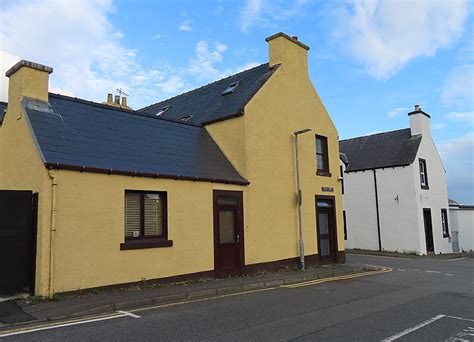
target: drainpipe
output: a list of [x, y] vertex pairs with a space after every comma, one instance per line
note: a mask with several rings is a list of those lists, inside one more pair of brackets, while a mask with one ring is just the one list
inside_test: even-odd
[[377, 222], [378, 239], [379, 251], [382, 251], [381, 235], [380, 222], [379, 208], [378, 195], [377, 179], [376, 175], [376, 171], [377, 170], [373, 169], [374, 182], [375, 190], [376, 214]]
[[301, 207], [302, 203], [301, 192], [301, 188], [299, 168], [298, 140], [298, 135], [304, 133], [311, 131], [311, 129], [304, 129], [297, 131], [293, 132], [295, 140], [295, 151], [296, 163], [297, 185], [297, 202], [298, 212], [299, 234], [299, 250], [300, 266], [301, 270], [305, 270], [304, 242], [303, 236], [302, 223], [302, 218]]
[[51, 298], [53, 296], [54, 286], [53, 288], [54, 270], [54, 237], [56, 229], [56, 202], [57, 198], [56, 192], [58, 183], [56, 174], [53, 170], [49, 170], [49, 176], [52, 181], [52, 192], [51, 215], [50, 239], [49, 244], [49, 273], [48, 290], [48, 294]]

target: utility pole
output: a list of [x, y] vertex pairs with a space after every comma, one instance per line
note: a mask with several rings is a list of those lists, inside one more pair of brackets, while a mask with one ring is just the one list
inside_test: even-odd
[[298, 135], [311, 131], [311, 129], [307, 128], [293, 132], [295, 140], [295, 148], [296, 164], [297, 186], [297, 202], [298, 212], [299, 234], [299, 250], [300, 266], [301, 270], [305, 270], [304, 240], [303, 237], [302, 221], [301, 206], [302, 205], [301, 186], [299, 168], [298, 140]]

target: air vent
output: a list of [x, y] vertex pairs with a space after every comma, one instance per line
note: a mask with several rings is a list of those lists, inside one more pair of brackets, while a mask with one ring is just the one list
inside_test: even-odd
[[170, 108], [169, 104], [168, 106], [164, 106], [157, 114], [156, 112], [156, 116], [161, 116]]
[[225, 95], [233, 93], [235, 91], [239, 84], [239, 81], [232, 83], [222, 92], [222, 95]]

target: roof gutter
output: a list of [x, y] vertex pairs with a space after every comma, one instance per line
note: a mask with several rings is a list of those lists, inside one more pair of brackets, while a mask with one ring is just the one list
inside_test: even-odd
[[86, 166], [81, 166], [58, 163], [45, 163], [46, 167], [51, 170], [56, 169], [60, 169], [84, 172], [108, 174], [120, 175], [136, 177], [157, 178], [180, 180], [196, 181], [203, 182], [220, 183], [225, 184], [244, 185], [248, 185], [251, 183], [245, 180], [239, 181], [237, 180], [213, 178], [194, 176], [196, 177], [177, 175], [164, 174], [156, 173], [149, 173], [134, 171], [127, 171], [110, 169], [90, 167]]

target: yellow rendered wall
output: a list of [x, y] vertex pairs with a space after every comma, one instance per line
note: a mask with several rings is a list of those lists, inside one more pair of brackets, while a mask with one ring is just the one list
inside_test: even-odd
[[9, 78], [9, 89], [8, 108], [0, 132], [0, 190], [30, 190], [39, 194], [38, 223], [36, 269], [36, 282], [35, 286], [37, 293], [46, 294], [48, 283], [49, 251], [50, 205], [51, 182], [34, 142], [27, 120], [21, 109], [20, 101], [23, 95], [40, 99], [47, 99], [48, 79], [48, 74], [31, 68], [23, 67]]
[[[341, 185], [339, 179], [339, 158], [338, 133], [314, 88], [308, 76], [305, 49], [283, 37], [279, 37], [269, 42], [270, 48], [270, 62], [282, 64], [245, 108], [245, 115], [239, 120], [245, 120], [245, 142], [246, 170], [244, 174], [250, 182], [245, 197], [246, 218], [245, 225], [245, 245], [246, 264], [250, 264], [283, 259], [298, 256], [298, 228], [296, 198], [295, 146], [292, 131], [311, 127], [312, 131], [299, 136], [301, 182], [303, 201], [302, 210], [305, 247], [305, 255], [318, 254], [317, 245], [315, 195], [335, 196], [336, 204], [338, 251], [344, 251]], [[328, 140], [330, 170], [332, 177], [316, 176], [316, 157], [315, 134], [326, 136]], [[334, 192], [321, 192], [323, 187], [334, 187]]]
[[[214, 266], [213, 209], [213, 189], [242, 191], [246, 187], [211, 183], [99, 174], [61, 170], [55, 171], [58, 183], [57, 194], [57, 227], [55, 237], [55, 255], [53, 287], [56, 293], [106, 285], [117, 284], [213, 270]], [[173, 247], [166, 247], [130, 250], [120, 250], [120, 243], [124, 242], [124, 190], [166, 191], [168, 203], [168, 239], [173, 241]]]

